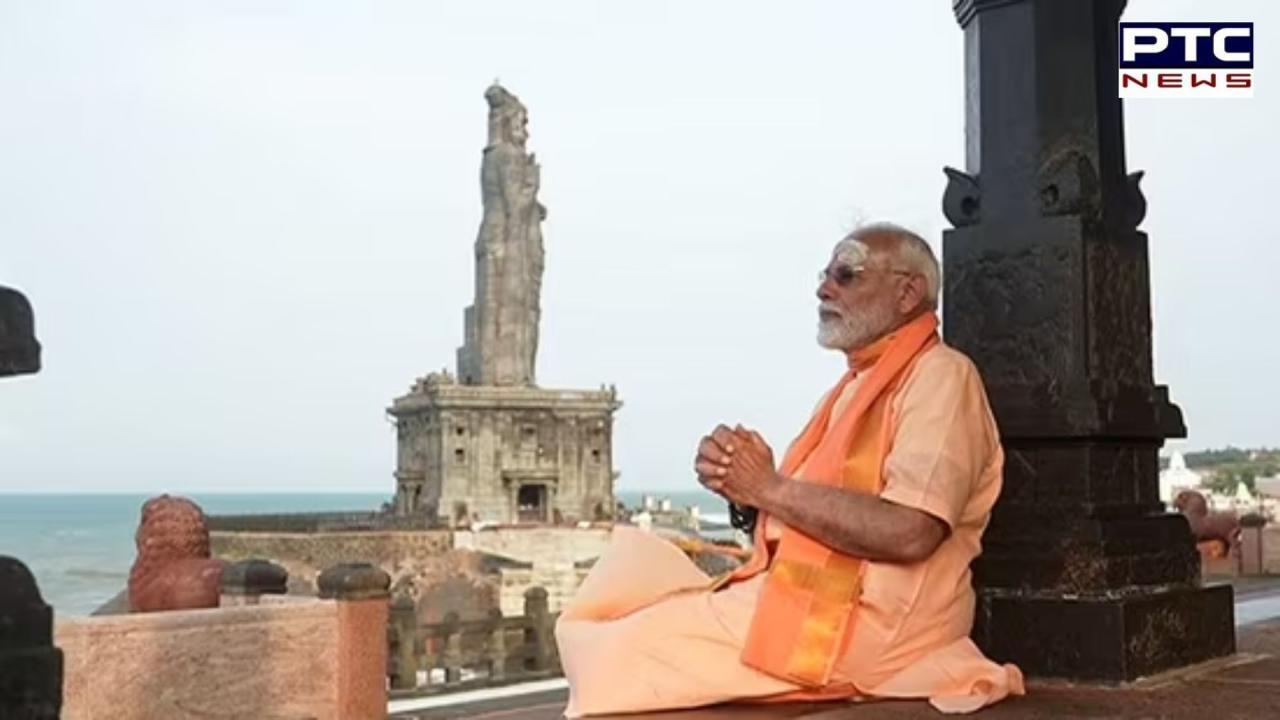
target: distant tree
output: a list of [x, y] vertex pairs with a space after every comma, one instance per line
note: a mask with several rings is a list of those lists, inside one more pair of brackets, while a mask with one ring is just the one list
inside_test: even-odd
[[1242, 482], [1252, 492], [1256, 492], [1256, 486], [1255, 482], [1257, 475], [1254, 469], [1247, 465], [1221, 468], [1207, 475], [1201, 482], [1202, 486], [1223, 495], [1230, 495], [1235, 493], [1238, 485]]
[[1204, 477], [1201, 482], [1201, 486], [1215, 493], [1225, 495], [1231, 494], [1235, 492], [1237, 481], [1230, 473], [1220, 472], [1214, 472]]
[[1250, 458], [1250, 451], [1230, 446], [1224, 449], [1185, 453], [1184, 458], [1188, 468], [1194, 469], [1207, 468], [1232, 463], [1247, 462]]

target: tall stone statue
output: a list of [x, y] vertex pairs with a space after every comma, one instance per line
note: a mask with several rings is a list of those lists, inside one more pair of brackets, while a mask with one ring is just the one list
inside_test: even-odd
[[389, 412], [397, 421], [397, 445], [395, 514], [433, 525], [467, 525], [475, 523], [574, 523], [607, 517], [613, 508], [612, 415], [621, 406], [614, 389], [566, 390], [536, 387], [535, 372], [544, 252], [540, 226], [547, 213], [537, 199], [541, 169], [527, 150], [527, 111], [516, 97], [495, 83], [484, 93], [489, 106], [488, 135], [481, 171], [483, 216], [475, 246], [476, 296], [465, 312], [465, 342], [457, 351], [457, 373], [433, 372], [415, 381], [407, 395], [396, 398]]
[[465, 310], [465, 342], [458, 352], [458, 378], [465, 385], [534, 386], [544, 251], [540, 225], [547, 213], [537, 199], [541, 172], [533, 154], [526, 152], [527, 110], [518, 98], [496, 83], [484, 93], [489, 106], [488, 144], [484, 151], [481, 173], [483, 216], [476, 243], [476, 295], [474, 304]]

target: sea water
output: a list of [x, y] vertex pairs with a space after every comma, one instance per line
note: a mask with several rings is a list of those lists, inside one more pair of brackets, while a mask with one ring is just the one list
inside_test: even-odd
[[[135, 553], [134, 538], [141, 507], [149, 495], [137, 494], [0, 494], [0, 555], [11, 555], [23, 561], [34, 573], [45, 601], [52, 605], [59, 616], [82, 616], [90, 613], [124, 589]], [[350, 510], [369, 511], [378, 509], [389, 497], [390, 493], [289, 493], [211, 494], [196, 493], [189, 496], [209, 514], [280, 513]], [[674, 507], [698, 506], [704, 516], [724, 516], [725, 503], [710, 493], [695, 490], [684, 492], [640, 491], [619, 491], [616, 496], [630, 508], [638, 508], [643, 494], [670, 499]]]

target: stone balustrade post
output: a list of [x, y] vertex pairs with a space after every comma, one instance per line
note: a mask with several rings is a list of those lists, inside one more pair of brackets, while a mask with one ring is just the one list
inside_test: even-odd
[[1266, 518], [1258, 514], [1247, 514], [1240, 518], [1239, 569], [1240, 575], [1247, 576], [1255, 576], [1265, 574], [1265, 559], [1263, 549], [1263, 533], [1266, 522]]
[[53, 645], [53, 609], [43, 601], [34, 578], [25, 565], [13, 558], [0, 555], [0, 718], [21, 718], [25, 720], [57, 720], [62, 704], [63, 658], [61, 651]]
[[338, 609], [337, 656], [338, 660], [337, 715], [345, 720], [368, 720], [387, 717], [387, 653], [386, 630], [389, 618], [390, 577], [387, 573], [369, 564], [353, 563], [334, 566], [322, 572], [317, 581], [321, 598], [337, 600]]
[[524, 613], [531, 624], [526, 631], [526, 642], [531, 648], [529, 670], [542, 671], [549, 668], [549, 645], [554, 642], [554, 633], [551, 626], [547, 590], [541, 587], [534, 587], [526, 591], [524, 597]]
[[416, 652], [418, 628], [417, 606], [411, 594], [403, 592], [396, 595], [390, 606], [390, 627], [396, 638], [395, 666], [391, 681], [393, 689], [412, 689], [417, 687], [418, 658]]
[[288, 572], [282, 567], [264, 559], [250, 559], [232, 563], [224, 568], [221, 580], [220, 595], [220, 606], [225, 607], [251, 605], [258, 605], [263, 594], [285, 594], [287, 590]]
[[462, 662], [460, 619], [457, 613], [452, 611], [446, 614], [444, 621], [445, 632], [442, 653], [442, 664], [444, 668], [445, 677], [444, 682], [447, 684], [456, 683], [461, 680], [461, 660]]
[[501, 610], [497, 608], [492, 608], [489, 614], [492, 625], [488, 650], [489, 664], [489, 676], [491, 680], [502, 680], [505, 676], [507, 656], [506, 641], [506, 628]]

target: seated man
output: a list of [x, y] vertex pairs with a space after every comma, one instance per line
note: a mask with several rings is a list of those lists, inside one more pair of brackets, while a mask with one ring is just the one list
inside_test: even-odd
[[885, 224], [859, 229], [837, 245], [818, 287], [820, 345], [846, 353], [849, 367], [776, 467], [771, 449], [754, 430], [720, 426], [701, 441], [694, 467], [701, 483], [738, 506], [757, 508], [752, 557], [743, 567], [713, 582], [671, 544], [633, 528], [617, 527], [610, 546], [559, 619], [557, 637], [570, 692], [568, 717], [694, 707], [730, 701], [897, 698], [926, 698], [941, 711], [968, 712], [1025, 690], [1018, 668], [989, 662], [969, 639], [975, 606], [968, 565], [980, 553], [980, 539], [1001, 486], [1002, 450], [979, 375], [969, 359], [942, 343], [937, 335], [938, 264], [925, 241], [903, 228]]

